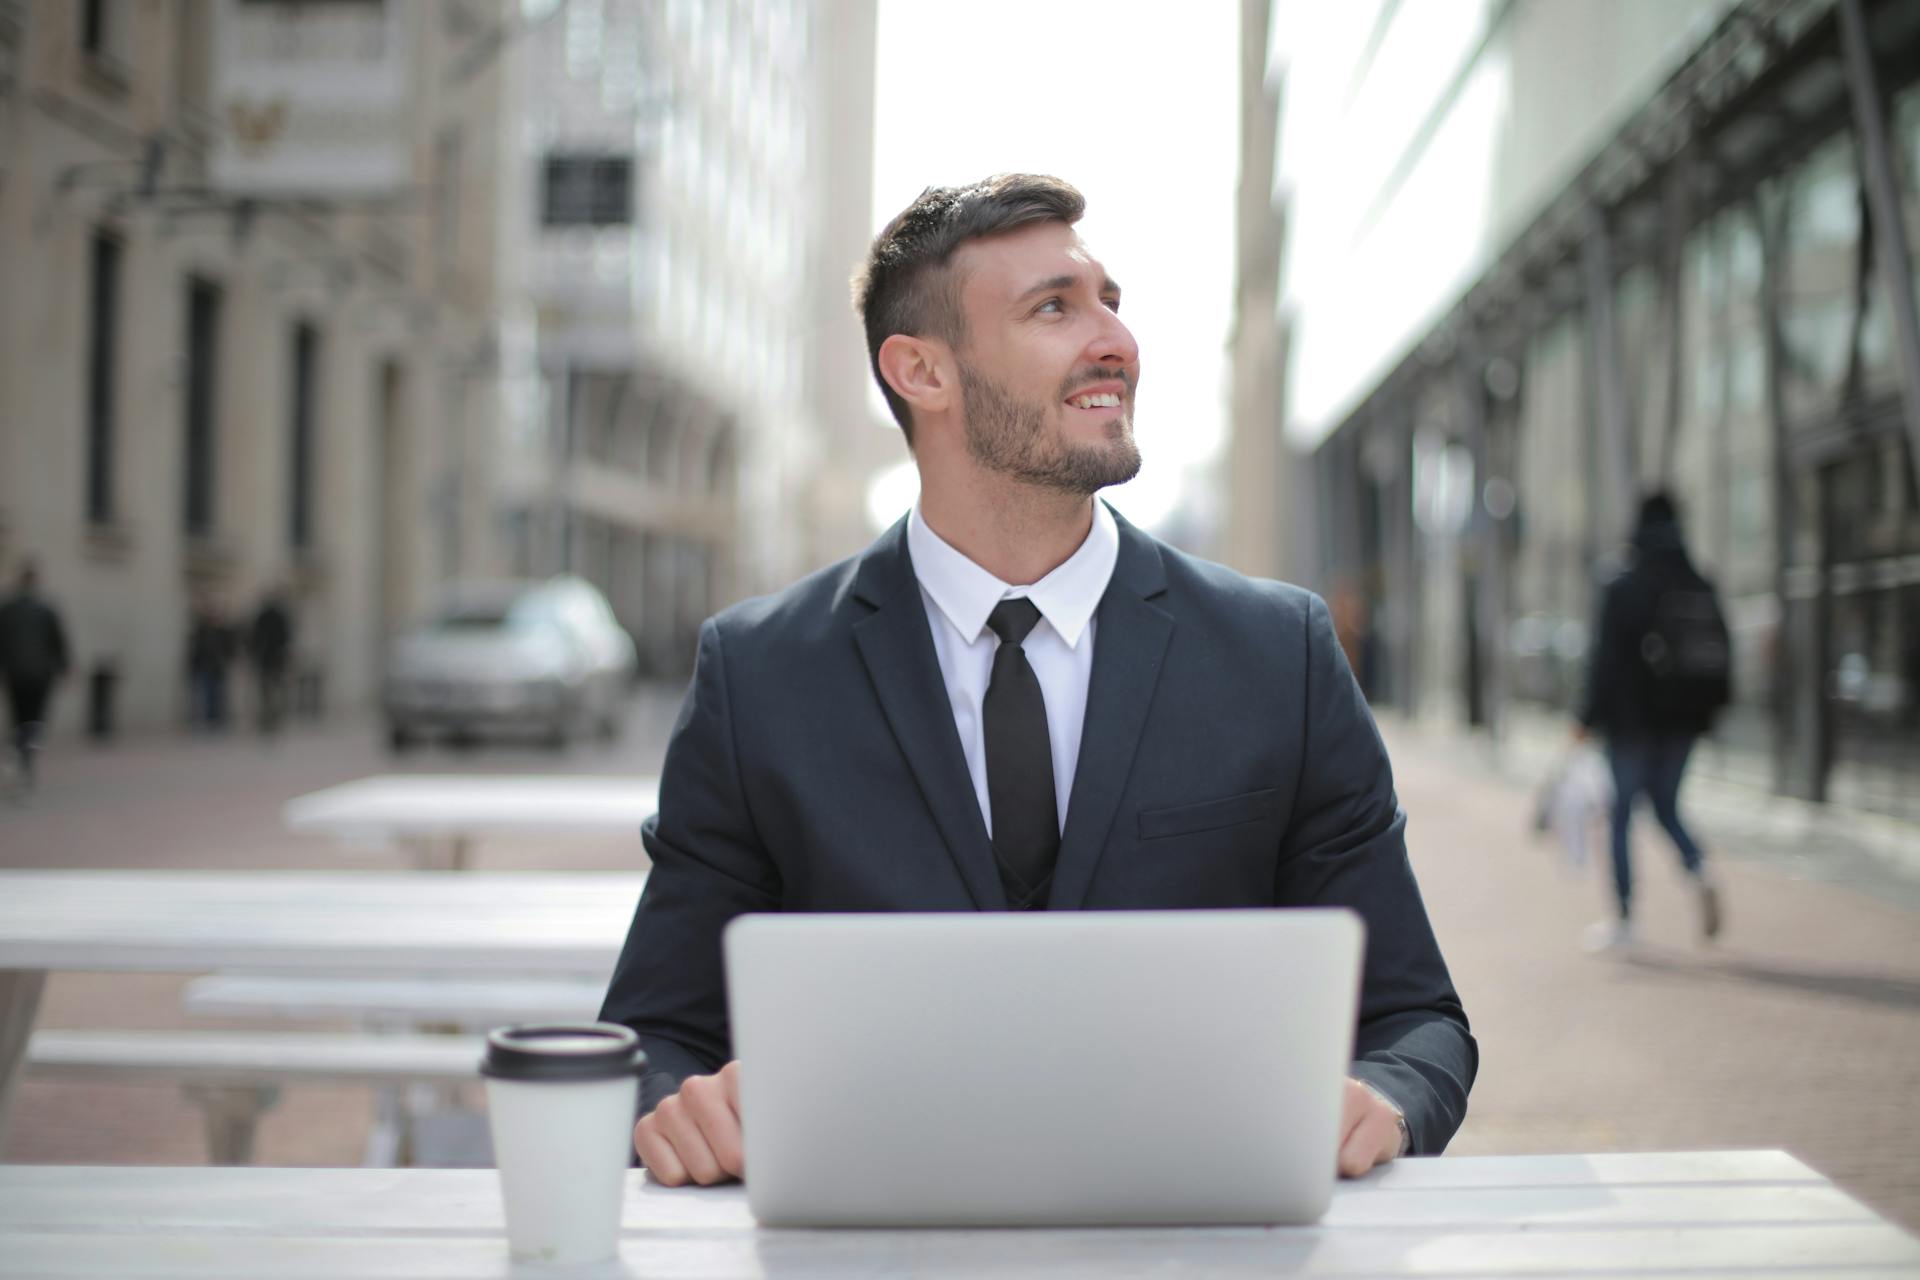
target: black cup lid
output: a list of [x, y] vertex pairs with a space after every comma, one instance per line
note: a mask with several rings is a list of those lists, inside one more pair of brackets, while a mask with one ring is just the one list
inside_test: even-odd
[[518, 1025], [498, 1028], [488, 1033], [486, 1055], [479, 1070], [483, 1076], [508, 1080], [547, 1081], [584, 1081], [612, 1079], [639, 1074], [647, 1062], [636, 1033], [623, 1025], [599, 1022]]

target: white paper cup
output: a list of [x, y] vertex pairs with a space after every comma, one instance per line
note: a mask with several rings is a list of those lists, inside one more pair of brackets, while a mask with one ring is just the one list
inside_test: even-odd
[[627, 1027], [602, 1022], [505, 1027], [489, 1032], [481, 1073], [486, 1080], [490, 1127], [501, 1183], [511, 1256], [518, 1263], [566, 1265], [603, 1261], [615, 1257], [623, 1192], [644, 1058], [637, 1035]]

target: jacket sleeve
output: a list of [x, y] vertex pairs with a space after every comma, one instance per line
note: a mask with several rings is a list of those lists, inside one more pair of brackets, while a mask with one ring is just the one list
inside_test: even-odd
[[716, 1072], [732, 1057], [721, 947], [721, 930], [735, 915], [779, 909], [781, 880], [755, 829], [743, 793], [722, 641], [716, 623], [709, 619], [702, 628], [694, 675], [670, 739], [662, 775], [659, 812], [644, 823], [641, 836], [653, 863], [601, 1011], [600, 1019], [625, 1024], [639, 1033], [649, 1062], [642, 1083], [642, 1115], [677, 1090], [686, 1076]]
[[1291, 823], [1284, 834], [1275, 894], [1279, 905], [1343, 906], [1358, 912], [1367, 928], [1353, 1075], [1396, 1102], [1406, 1117], [1413, 1154], [1440, 1154], [1461, 1124], [1477, 1066], [1477, 1047], [1435, 938], [1407, 855], [1404, 814], [1397, 801], [1388, 757], [1369, 710], [1341, 652], [1325, 604], [1316, 595], [1307, 610], [1304, 698], [1306, 733]]

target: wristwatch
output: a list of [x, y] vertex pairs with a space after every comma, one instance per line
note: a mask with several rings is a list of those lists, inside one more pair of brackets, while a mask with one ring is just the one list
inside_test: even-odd
[[1403, 1111], [1399, 1105], [1381, 1091], [1366, 1081], [1360, 1079], [1359, 1083], [1389, 1108], [1394, 1116], [1400, 1140], [1396, 1158], [1407, 1156], [1411, 1150], [1411, 1134]]

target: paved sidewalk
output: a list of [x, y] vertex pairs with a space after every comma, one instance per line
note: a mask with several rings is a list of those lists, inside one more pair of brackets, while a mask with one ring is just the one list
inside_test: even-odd
[[1556, 845], [1529, 832], [1532, 797], [1527, 787], [1484, 766], [1481, 749], [1460, 737], [1386, 725], [1409, 826], [1409, 844], [1427, 901], [1481, 1047], [1482, 1063], [1466, 1124], [1450, 1150], [1460, 1154], [1776, 1147], [1788, 1149], [1909, 1228], [1920, 1227], [1920, 998], [1920, 914], [1854, 889], [1788, 875], [1790, 849], [1761, 845], [1748, 823], [1732, 857], [1718, 823], [1698, 824], [1727, 907], [1727, 927], [1714, 946], [1698, 941], [1693, 897], [1670, 847], [1649, 816], [1636, 828], [1635, 865], [1642, 943], [1630, 957], [1590, 957], [1579, 948], [1583, 928], [1612, 910], [1604, 865], [1571, 871]]
[[[1676, 860], [1650, 827], [1637, 852], [1645, 944], [1634, 958], [1595, 958], [1580, 952], [1580, 931], [1607, 908], [1600, 867], [1576, 875], [1530, 831], [1531, 793], [1458, 738], [1387, 724], [1421, 884], [1481, 1044], [1482, 1068], [1456, 1154], [1783, 1146], [1910, 1229], [1920, 1222], [1920, 918], [1901, 895], [1800, 878], [1791, 830], [1702, 824], [1726, 893], [1729, 923], [1718, 946], [1700, 946]], [[0, 809], [0, 866], [302, 867], [402, 865], [396, 854], [347, 853], [279, 829], [279, 806], [291, 795], [396, 766], [378, 748], [371, 724], [302, 728], [264, 749], [254, 740], [149, 739], [100, 752], [57, 748], [47, 762], [47, 789], [27, 810]], [[170, 1088], [23, 1085], [6, 1159], [55, 1162], [197, 1163], [205, 1159], [195, 1113]], [[260, 1131], [261, 1162], [318, 1165], [357, 1164], [371, 1104], [365, 1090], [291, 1088]], [[414, 771], [654, 771], [678, 690], [661, 690], [637, 707], [626, 739], [614, 750], [423, 753], [397, 762]], [[49, 983], [43, 1026], [180, 1026], [180, 977], [59, 974]], [[480, 867], [633, 868], [644, 865], [637, 837], [487, 841], [477, 852]]]

